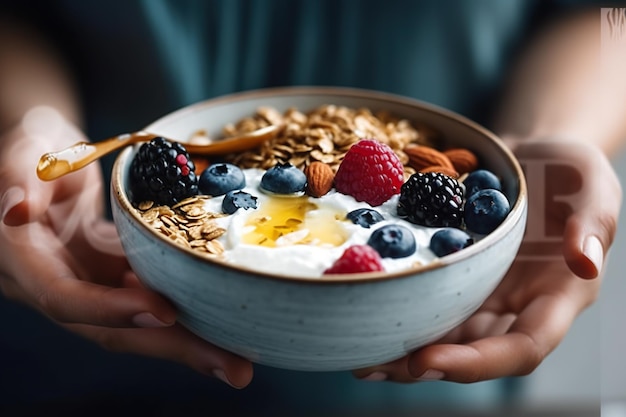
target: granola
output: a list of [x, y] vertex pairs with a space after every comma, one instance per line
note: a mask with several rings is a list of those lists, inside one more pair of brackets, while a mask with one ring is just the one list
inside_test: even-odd
[[386, 112], [374, 113], [367, 108], [354, 109], [343, 106], [323, 105], [307, 113], [291, 108], [282, 113], [272, 107], [260, 107], [253, 116], [244, 118], [236, 123], [226, 125], [223, 130], [224, 136], [231, 136], [252, 131], [273, 124], [284, 126], [282, 131], [273, 139], [265, 143], [258, 149], [228, 156], [225, 160], [243, 168], [256, 168], [267, 169], [279, 163], [289, 163], [301, 169], [316, 161], [328, 164], [335, 172], [350, 146], [362, 138], [375, 138], [391, 147], [405, 166], [405, 175], [409, 176], [416, 171], [407, 164], [408, 158], [403, 149], [410, 143], [432, 146], [433, 138], [432, 132], [413, 127], [409, 121], [394, 117]]
[[157, 231], [185, 247], [211, 255], [218, 255], [224, 253], [224, 248], [220, 241], [216, 240], [227, 231], [218, 225], [215, 219], [226, 216], [221, 213], [208, 212], [205, 208], [205, 201], [210, 196], [195, 196], [184, 200], [171, 207], [165, 206], [156, 206], [150, 201], [143, 202], [138, 205], [138, 210], [143, 220]]

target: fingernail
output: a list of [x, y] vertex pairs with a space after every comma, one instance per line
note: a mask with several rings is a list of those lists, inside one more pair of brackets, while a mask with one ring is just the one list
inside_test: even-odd
[[228, 385], [234, 388], [238, 389], [242, 388], [236, 386], [227, 378], [226, 374], [223, 370], [219, 369], [212, 369], [212, 374], [217, 378]]
[[604, 254], [604, 250], [600, 241], [597, 237], [592, 235], [587, 237], [584, 241], [583, 246], [583, 253], [593, 264], [595, 266], [598, 273], [601, 271], [603, 262]]
[[148, 312], [143, 312], [136, 315], [131, 319], [136, 326], [144, 328], [150, 328], [167, 327], [171, 325], [162, 321], [157, 318], [152, 314]]
[[445, 375], [442, 371], [431, 369], [427, 369], [421, 376], [416, 379], [419, 381], [435, 381], [443, 379]]
[[0, 220], [4, 220], [9, 211], [20, 203], [25, 200], [25, 194], [24, 190], [18, 187], [13, 186], [6, 191], [3, 195], [0, 201]]
[[387, 373], [380, 371], [376, 371], [366, 376], [361, 378], [361, 380], [366, 381], [383, 381], [388, 379], [388, 377]]

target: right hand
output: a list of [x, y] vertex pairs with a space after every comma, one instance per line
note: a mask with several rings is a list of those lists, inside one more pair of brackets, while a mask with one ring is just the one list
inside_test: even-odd
[[37, 178], [35, 168], [40, 156], [49, 151], [62, 149], [86, 138], [52, 109], [38, 109], [30, 112], [22, 123], [0, 137], [0, 290], [6, 297], [28, 305], [59, 324], [113, 351], [134, 353], [180, 362], [200, 372], [214, 376], [235, 387], [242, 388], [252, 380], [252, 365], [247, 360], [209, 344], [176, 323], [177, 311], [168, 300], [142, 286], [127, 264], [114, 225], [104, 218], [103, 183], [97, 163], [52, 182], [42, 182]]

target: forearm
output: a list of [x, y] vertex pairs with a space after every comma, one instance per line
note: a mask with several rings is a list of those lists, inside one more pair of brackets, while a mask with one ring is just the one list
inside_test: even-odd
[[626, 49], [601, 50], [600, 9], [595, 12], [577, 16], [561, 22], [537, 38], [521, 57], [505, 91], [504, 98], [496, 118], [494, 130], [504, 138], [514, 140], [547, 140], [553, 139], [593, 142], [608, 154], [615, 151], [626, 138], [626, 55]]
[[53, 107], [71, 121], [79, 125], [81, 117], [76, 91], [70, 76], [61, 59], [50, 46], [34, 32], [12, 21], [4, 21], [0, 20], [0, 133], [15, 125], [29, 109], [42, 105]]

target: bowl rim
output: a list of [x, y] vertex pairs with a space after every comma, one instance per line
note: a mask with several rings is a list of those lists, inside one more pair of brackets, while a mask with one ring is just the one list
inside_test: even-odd
[[434, 104], [410, 97], [380, 91], [349, 87], [319, 86], [291, 86], [287, 87], [274, 87], [250, 90], [223, 95], [194, 103], [171, 112], [155, 120], [142, 130], [150, 131], [153, 126], [181, 118], [205, 108], [256, 98], [283, 96], [301, 96], [305, 95], [318, 96], [337, 96], [375, 100], [381, 103], [388, 102], [410, 107], [417, 107], [426, 112], [436, 114], [466, 126], [489, 138], [492, 142], [506, 158], [506, 162], [517, 175], [518, 195], [504, 221], [493, 231], [469, 247], [457, 252], [437, 259], [429, 264], [416, 266], [405, 270], [393, 272], [376, 272], [345, 274], [334, 274], [322, 277], [290, 276], [266, 272], [228, 263], [199, 253], [176, 243], [151, 228], [142, 220], [128, 198], [121, 181], [123, 163], [132, 151], [133, 146], [128, 147], [118, 154], [113, 165], [111, 176], [111, 189], [114, 202], [140, 225], [143, 230], [156, 237], [177, 251], [214, 267], [223, 268], [229, 271], [243, 273], [253, 277], [274, 279], [282, 281], [331, 285], [364, 282], [384, 281], [414, 276], [471, 258], [499, 241], [515, 226], [526, 211], [527, 201], [527, 189], [525, 177], [521, 165], [513, 153], [495, 133], [462, 115]]

